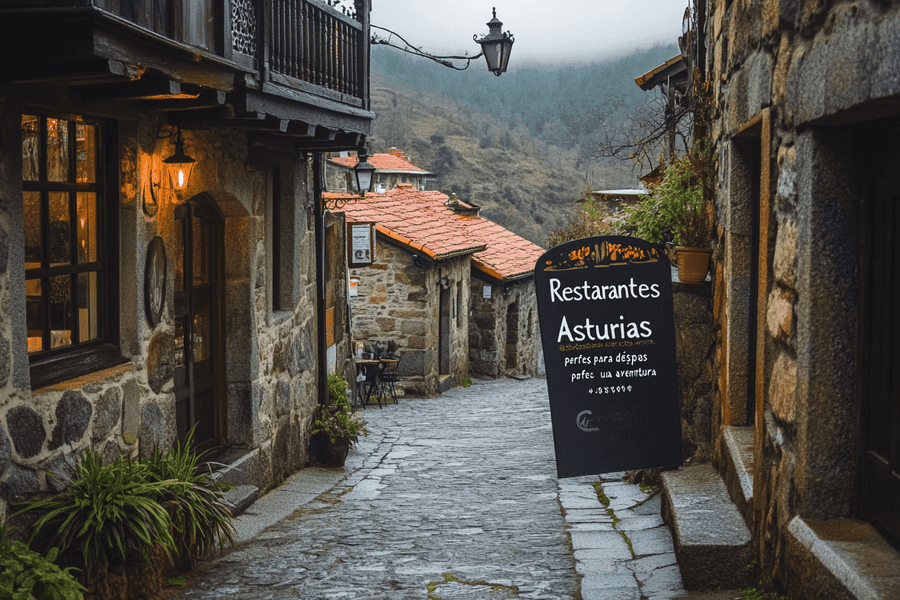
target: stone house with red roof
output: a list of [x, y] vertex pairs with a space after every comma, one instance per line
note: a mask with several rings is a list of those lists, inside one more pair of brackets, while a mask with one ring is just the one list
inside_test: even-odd
[[534, 374], [537, 367], [535, 294], [531, 274], [535, 262], [544, 250], [478, 215], [477, 208], [435, 191], [419, 191], [403, 185], [383, 193], [369, 193], [362, 197], [352, 194], [328, 192], [323, 197], [332, 210], [346, 214], [347, 223], [376, 222], [376, 249], [373, 264], [350, 269], [350, 277], [357, 282], [357, 295], [350, 302], [352, 336], [355, 342], [394, 341], [401, 357], [400, 370], [405, 391], [425, 395], [439, 394], [469, 375], [497, 377], [509, 369], [517, 373]]
[[[433, 174], [412, 164], [404, 151], [391, 147], [387, 153], [378, 153], [368, 157], [367, 161], [376, 168], [373, 184], [373, 192], [384, 192], [405, 184], [409, 184], [416, 190], [421, 191], [425, 190], [429, 179]], [[352, 170], [356, 165], [359, 158], [355, 155], [345, 157], [333, 157], [327, 161], [326, 182], [326, 188], [331, 191], [338, 192], [357, 192]]]

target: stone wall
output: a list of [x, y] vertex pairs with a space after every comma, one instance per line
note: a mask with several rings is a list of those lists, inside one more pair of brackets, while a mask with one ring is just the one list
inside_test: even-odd
[[[537, 306], [533, 277], [504, 284], [479, 276], [475, 270], [471, 279], [469, 335], [469, 357], [470, 373], [476, 377], [493, 378], [504, 377], [507, 373], [533, 376], [537, 374], [537, 347], [538, 343]], [[484, 286], [491, 286], [490, 298], [484, 298]]]
[[[126, 364], [36, 390], [31, 390], [24, 326], [24, 290], [20, 118], [29, 101], [3, 88], [0, 92], [0, 296], [0, 511], [2, 519], [10, 503], [27, 491], [59, 488], [60, 483], [49, 474], [70, 478], [81, 453], [91, 447], [110, 461], [120, 454], [146, 454], [156, 447], [168, 448], [175, 440], [173, 277], [173, 195], [156, 189], [157, 210], [151, 216], [146, 209], [151, 168], [171, 153], [171, 139], [157, 139], [161, 121], [124, 112], [106, 126], [118, 129], [119, 222], [110, 224], [119, 230], [120, 345]], [[265, 490], [306, 463], [309, 434], [316, 407], [315, 241], [313, 231], [310, 165], [287, 156], [282, 164], [282, 205], [288, 205], [289, 254], [281, 259], [289, 265], [284, 306], [273, 311], [271, 232], [272, 169], [249, 166], [246, 132], [216, 128], [200, 131], [184, 131], [185, 149], [198, 160], [187, 198], [195, 197], [219, 208], [225, 220], [224, 295], [225, 411], [224, 443], [245, 449], [254, 456], [245, 478]], [[146, 319], [143, 301], [145, 250], [157, 234], [163, 238], [168, 258], [167, 294], [161, 322], [153, 328]], [[59, 112], [90, 115], [91, 107], [55, 97]], [[346, 341], [339, 351], [347, 355]]]
[[711, 424], [713, 409], [713, 359], [715, 344], [715, 331], [710, 290], [706, 284], [692, 285], [673, 282], [673, 297], [675, 330], [676, 368], [682, 428], [682, 450], [685, 461], [708, 461], [712, 456]]
[[[376, 259], [372, 266], [350, 269], [350, 278], [358, 280], [357, 297], [351, 300], [352, 334], [354, 342], [393, 341], [397, 344], [401, 358], [399, 369], [402, 380], [401, 387], [408, 393], [427, 396], [437, 394], [440, 377], [448, 374], [455, 385], [468, 373], [468, 315], [469, 269], [470, 258], [466, 256], [434, 262], [414, 262], [412, 252], [384, 240], [380, 235], [377, 240]], [[441, 341], [441, 286], [439, 282], [446, 275], [450, 284], [443, 292], [447, 301], [446, 313], [449, 320], [449, 369], [442, 370], [439, 361], [439, 345]]]
[[[896, 3], [764, 0], [759, 2], [709, 2], [707, 66], [717, 112], [710, 138], [719, 161], [715, 309], [717, 331], [714, 439], [721, 440], [722, 429], [731, 426], [755, 426], [754, 499], [748, 518], [764, 580], [787, 586], [784, 564], [788, 522], [795, 516], [823, 520], [856, 517], [859, 440], [858, 354], [860, 197], [865, 177], [856, 167], [871, 158], [873, 150], [858, 143], [856, 135], [868, 123], [899, 115], [900, 7]], [[722, 464], [724, 448], [719, 444], [718, 461]]]

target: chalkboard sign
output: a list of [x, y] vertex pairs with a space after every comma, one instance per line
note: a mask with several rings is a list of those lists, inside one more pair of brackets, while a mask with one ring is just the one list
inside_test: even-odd
[[585, 238], [563, 244], [545, 253], [536, 264], [535, 281], [559, 478], [651, 467], [675, 467], [682, 464], [680, 417], [676, 379], [674, 322], [670, 263], [664, 252], [641, 239], [619, 236]]

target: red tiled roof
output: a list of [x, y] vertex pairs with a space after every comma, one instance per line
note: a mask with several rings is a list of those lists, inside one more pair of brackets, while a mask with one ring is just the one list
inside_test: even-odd
[[472, 238], [486, 243], [488, 248], [475, 254], [473, 260], [476, 268], [500, 281], [507, 281], [532, 275], [537, 260], [546, 250], [489, 220], [479, 216], [462, 217]]
[[[375, 154], [367, 158], [367, 162], [380, 171], [388, 171], [405, 172], [427, 174], [428, 172], [411, 164], [407, 159], [390, 154]], [[358, 156], [353, 156], [332, 158], [331, 161], [339, 165], [349, 168], [355, 167], [358, 161]]]
[[444, 206], [447, 197], [438, 191], [418, 191], [407, 188], [398, 188], [382, 193], [367, 193], [364, 198], [354, 194], [336, 193], [323, 193], [326, 204], [331, 200], [347, 200], [346, 204], [337, 210], [345, 212], [348, 221], [375, 221], [377, 230], [383, 235], [422, 252], [433, 259], [442, 259], [477, 252], [485, 249], [485, 245], [470, 238], [465, 227], [457, 216]]
[[529, 276], [533, 271], [536, 261], [545, 252], [541, 247], [482, 217], [459, 215], [446, 207], [447, 195], [436, 191], [418, 191], [407, 189], [396, 189], [381, 193], [367, 193], [364, 199], [354, 194], [328, 193], [323, 195], [326, 201], [339, 199], [348, 201], [340, 210], [346, 213], [348, 221], [375, 221], [377, 230], [386, 236], [408, 246], [422, 251], [430, 257], [437, 259], [474, 252], [473, 261], [475, 268], [500, 281], [507, 281]]

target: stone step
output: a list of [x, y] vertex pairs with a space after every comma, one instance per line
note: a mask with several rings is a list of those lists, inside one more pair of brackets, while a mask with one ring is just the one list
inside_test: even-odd
[[452, 375], [440, 375], [437, 383], [438, 393], [442, 394], [447, 391], [452, 387]]
[[737, 427], [731, 426], [724, 429], [725, 458], [724, 480], [732, 500], [737, 506], [744, 518], [745, 522], [750, 521], [750, 508], [752, 504], [753, 492], [754, 431], [752, 426]]
[[749, 587], [752, 579], [752, 569], [747, 567], [752, 562], [751, 535], [739, 511], [730, 498], [724, 482], [710, 464], [701, 464], [662, 473], [663, 501], [663, 515], [667, 524], [672, 528], [676, 554], [684, 587], [688, 590]]
[[225, 492], [225, 500], [232, 506], [231, 511], [232, 517], [236, 517], [240, 515], [258, 499], [259, 490], [256, 486], [250, 485], [239, 485]]

